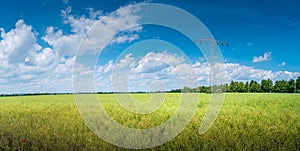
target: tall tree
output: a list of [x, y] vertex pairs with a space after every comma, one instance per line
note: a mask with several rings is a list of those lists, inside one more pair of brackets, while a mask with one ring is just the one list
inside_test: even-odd
[[288, 93], [290, 88], [290, 86], [288, 82], [284, 80], [279, 80], [281, 81], [277, 81], [275, 82], [274, 91], [280, 93]]
[[294, 79], [290, 79], [288, 83], [289, 85], [289, 91], [288, 89], [289, 93], [294, 93], [295, 91], [295, 80]]
[[231, 93], [232, 92], [238, 92], [238, 82], [231, 81], [230, 86]]
[[298, 77], [296, 81], [296, 86], [297, 92], [300, 92], [300, 77]]
[[250, 89], [249, 87], [250, 91], [251, 92], [260, 92], [260, 86], [256, 81], [252, 80], [250, 82]]
[[275, 84], [274, 88], [274, 92], [279, 93], [281, 92], [282, 85], [280, 81], [276, 81]]
[[263, 79], [261, 82], [261, 88], [262, 92], [267, 92], [268, 87], [267, 80]]
[[238, 83], [237, 88], [237, 92], [243, 93], [241, 92], [246, 92], [245, 85], [242, 81]]
[[245, 88], [246, 92], [250, 92], [250, 87], [249, 89], [250, 86], [248, 80], [245, 84]]
[[261, 81], [261, 90], [264, 92], [272, 92], [273, 90], [273, 81], [270, 79], [265, 80], [265, 79]]

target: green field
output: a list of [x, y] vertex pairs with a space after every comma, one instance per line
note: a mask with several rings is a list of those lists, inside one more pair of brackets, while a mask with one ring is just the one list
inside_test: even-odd
[[[200, 94], [197, 110], [192, 120], [182, 133], [167, 143], [149, 150], [300, 150], [300, 94], [233, 94], [228, 93], [226, 96], [221, 112], [214, 125], [203, 135], [198, 134], [199, 127], [208, 105], [210, 94]], [[74, 99], [74, 95], [43, 95], [35, 96], [0, 97], [0, 150], [125, 150], [121, 148], [112, 145], [102, 140], [87, 128], [79, 114]], [[145, 128], [154, 127], [162, 123], [172, 116], [177, 108], [180, 94], [167, 94], [166, 100], [160, 109], [150, 114], [143, 115], [139, 115], [128, 112], [116, 103], [113, 94], [102, 94], [98, 97], [103, 103], [109, 115], [115, 120], [128, 127], [137, 128]], [[136, 99], [143, 101], [148, 99], [150, 95], [144, 94], [133, 94]]]

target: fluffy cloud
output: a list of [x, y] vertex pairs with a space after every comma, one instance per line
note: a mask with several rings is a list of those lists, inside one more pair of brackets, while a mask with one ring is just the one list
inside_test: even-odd
[[134, 72], [141, 73], [150, 73], [162, 70], [170, 66], [176, 67], [175, 66], [180, 64], [184, 62], [185, 61], [183, 57], [184, 56], [177, 56], [167, 52], [168, 51], [164, 51], [160, 53], [155, 53], [151, 52], [146, 55], [143, 57], [141, 59], [138, 63], [138, 65], [135, 69], [131, 70]]
[[[112, 60], [102, 66], [98, 66], [98, 70], [96, 72], [96, 87], [98, 91], [114, 91], [117, 89], [113, 89], [112, 84], [114, 81], [122, 81], [120, 82], [115, 82], [116, 85], [120, 84], [122, 86], [122, 90], [137, 91], [148, 91], [153, 83], [161, 83], [165, 88], [165, 90], [169, 90], [186, 86], [193, 87], [200, 85], [210, 85], [210, 64], [207, 62], [203, 62], [197, 61], [192, 64], [186, 63], [186, 59], [185, 57], [163, 51], [158, 53], [150, 52], [136, 60], [138, 58], [133, 58], [131, 54], [126, 55], [118, 61], [114, 63]], [[255, 80], [259, 82], [263, 79], [281, 80], [283, 79], [288, 80], [300, 76], [300, 72], [277, 71], [265, 70], [243, 65], [236, 63], [227, 63], [225, 64], [215, 63], [216, 80], [228, 83], [231, 81], [246, 81]], [[120, 67], [121, 67], [127, 70], [121, 72], [122, 76], [117, 78], [111, 76], [112, 72], [110, 72]], [[226, 75], [224, 75], [224, 65], [226, 68]]]
[[36, 43], [37, 39], [36, 40], [36, 35], [37, 34], [32, 31], [32, 26], [26, 25], [23, 20], [19, 20], [16, 24], [14, 29], [13, 29], [6, 33], [4, 29], [0, 28], [1, 32], [1, 36], [2, 40], [0, 42], [0, 60], [1, 65], [10, 64], [16, 64], [23, 63], [26, 61], [26, 57], [27, 57], [32, 53], [42, 48]]
[[[0, 78], [6, 80], [1, 80], [0, 83], [1, 87], [0, 91], [8, 93], [19, 92], [23, 92], [27, 90], [34, 90], [30, 88], [36, 87], [36, 83], [32, 82], [36, 79], [41, 80], [46, 80], [45, 73], [48, 69], [49, 65], [52, 64], [54, 57], [54, 52], [49, 48], [42, 48], [37, 42], [37, 33], [33, 32], [32, 26], [26, 24], [23, 20], [18, 20], [14, 28], [7, 32], [2, 29], [1, 30], [0, 53]], [[24, 86], [21, 88], [22, 84]], [[41, 89], [37, 89], [36, 91]]]
[[[120, 8], [114, 15], [104, 16], [101, 11], [90, 8], [87, 9], [89, 16], [78, 16], [72, 15], [72, 9], [69, 7], [61, 12], [64, 24], [71, 27], [71, 33], [64, 32], [63, 30], [53, 26], [47, 27], [46, 34], [41, 36], [41, 39], [37, 38], [38, 33], [34, 32], [32, 26], [26, 24], [24, 20], [20, 20], [16, 23], [15, 28], [7, 32], [2, 28], [0, 28], [1, 32], [0, 45], [0, 89], [1, 93], [35, 92], [72, 92], [72, 73], [76, 51], [82, 39], [87, 39], [88, 46], [93, 47], [94, 45], [105, 44], [102, 42], [110, 40], [117, 32], [127, 29], [128, 36], [124, 34], [114, 37], [116, 38], [115, 43], [120, 43], [134, 40], [139, 37], [133, 32], [140, 32], [142, 28], [140, 27], [129, 29], [127, 28], [136, 24], [138, 17], [134, 15], [135, 9], [130, 6], [128, 7]], [[49, 45], [43, 48], [39, 43], [40, 39]], [[89, 32], [93, 26], [99, 29], [97, 33]], [[108, 73], [111, 67], [110, 68], [109, 64], [103, 70]], [[96, 37], [104, 41], [93, 41], [92, 37]]]
[[114, 64], [112, 60], [106, 64], [102, 66], [98, 66], [96, 74], [96, 84], [97, 90], [102, 91], [148, 91], [155, 82], [159, 82], [164, 85], [167, 90], [171, 90], [173, 88], [184, 87], [180, 84], [188, 84], [187, 80], [183, 77], [189, 77], [188, 80], [192, 78], [190, 70], [192, 69], [192, 66], [185, 63], [185, 59], [181, 56], [167, 52], [168, 51], [164, 51], [158, 53], [150, 52], [143, 56], [138, 60], [131, 55], [133, 54], [128, 54], [119, 59]]
[[[55, 87], [51, 87], [55, 80], [60, 80], [54, 78], [56, 76], [53, 71], [57, 69], [59, 65], [56, 61], [56, 53], [54, 49], [48, 47], [42, 48], [38, 43], [37, 37], [38, 33], [34, 32], [32, 26], [26, 24], [23, 20], [18, 20], [14, 28], [7, 32], [1, 29], [0, 54], [0, 65], [0, 78], [5, 80], [0, 81], [1, 88], [0, 91], [3, 93], [33, 92], [48, 92]], [[63, 78], [59, 79], [63, 81], [69, 81]], [[64, 73], [59, 73], [59, 75], [64, 75]]]
[[254, 57], [253, 58], [252, 62], [256, 63], [256, 62], [271, 61], [272, 59], [271, 52], [266, 52], [268, 53], [264, 53], [264, 56]]
[[[55, 55], [52, 49], [50, 48], [44, 48], [41, 52], [37, 53], [36, 52], [33, 56], [35, 57], [32, 57], [36, 60], [34, 60], [34, 64], [38, 65], [39, 66], [47, 66], [52, 63], [53, 60], [54, 62], [55, 56]], [[27, 60], [25, 61], [29, 61], [31, 60]]]

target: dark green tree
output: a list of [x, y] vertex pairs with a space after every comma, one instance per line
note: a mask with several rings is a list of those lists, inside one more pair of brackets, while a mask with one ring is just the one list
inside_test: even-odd
[[237, 82], [232, 81], [230, 85], [230, 88], [232, 92], [238, 92], [238, 87], [239, 83]]
[[234, 81], [231, 81], [231, 82], [228, 87], [228, 90], [231, 92], [235, 92], [235, 85]]
[[261, 88], [262, 92], [272, 92], [273, 90], [273, 81], [270, 79], [265, 80], [265, 79], [261, 81]]
[[274, 92], [276, 92], [277, 93], [281, 91], [281, 86], [282, 88], [281, 83], [282, 82], [276, 81], [274, 87]]
[[296, 87], [298, 94], [300, 91], [300, 77], [298, 77], [296, 81]]
[[290, 79], [288, 83], [289, 84], [289, 88], [288, 92], [290, 93], [294, 93], [295, 91], [295, 80], [294, 79]]
[[245, 85], [243, 82], [239, 82], [237, 86], [237, 92], [243, 93], [241, 92], [246, 92]]
[[244, 92], [250, 92], [250, 86], [248, 80], [245, 84], [245, 89], [246, 91]]
[[249, 86], [250, 92], [260, 92], [260, 86], [256, 81], [252, 80], [250, 82], [250, 88]]
[[199, 86], [198, 88], [200, 93], [208, 93], [210, 88], [205, 86]]
[[276, 81], [275, 84], [274, 88], [274, 92], [281, 93], [288, 93], [289, 91], [290, 86], [288, 82], [284, 80], [279, 80], [281, 81]]

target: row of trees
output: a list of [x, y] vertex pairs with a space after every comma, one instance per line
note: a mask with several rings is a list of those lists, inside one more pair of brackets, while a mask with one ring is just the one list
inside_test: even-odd
[[[249, 83], [248, 81], [244, 83], [244, 82], [231, 81], [231, 82], [232, 83], [223, 85], [211, 87], [209, 86], [200, 86], [196, 88], [191, 88], [185, 87], [182, 89], [178, 89], [169, 91], [167, 91], [172, 93], [189, 92], [211, 93], [213, 88], [213, 92], [241, 92], [239, 93], [251, 92], [255, 93], [256, 92], [260, 92], [281, 93], [300, 93], [300, 77], [298, 77], [296, 81], [292, 79], [288, 80], [290, 81], [282, 80], [276, 81], [274, 82], [270, 79], [264, 79], [259, 83], [253, 80], [252, 79]], [[22, 94], [0, 94], [0, 97], [5, 96], [16, 96], [35, 95], [47, 95], [68, 94], [73, 94], [71, 93], [26, 93]], [[113, 93], [115, 92], [98, 92], [98, 94], [100, 94]], [[146, 93], [144, 92], [134, 92], [137, 93]]]
[[299, 93], [300, 87], [300, 76], [296, 81], [292, 79], [288, 81], [284, 80], [280, 80], [275, 82], [275, 83], [270, 79], [265, 80], [265, 79], [261, 81], [261, 83], [251, 80], [249, 84], [249, 82], [244, 83], [242, 82], [236, 82], [232, 81], [229, 85], [226, 85], [226, 91], [229, 92], [267, 92], [286, 93], [293, 93], [298, 91]]
[[14, 93], [10, 94], [0, 94], [0, 97], [9, 96], [29, 96], [44, 95], [55, 95], [70, 94], [74, 94], [72, 93]]
[[[242, 93], [247, 92], [260, 92], [281, 93], [300, 93], [300, 77], [298, 77], [296, 81], [293, 79], [288, 80], [290, 81], [282, 80], [276, 81], [274, 82], [270, 79], [264, 79], [259, 83], [253, 80], [249, 82], [242, 82], [232, 81], [230, 82], [232, 83], [214, 87], [217, 92], [238, 92]], [[180, 91], [187, 92], [194, 92], [207, 93], [211, 93], [211, 87], [204, 86], [200, 86], [196, 88], [191, 88], [185, 87], [184, 89], [180, 89], [169, 91], [172, 92], [182, 92]]]

